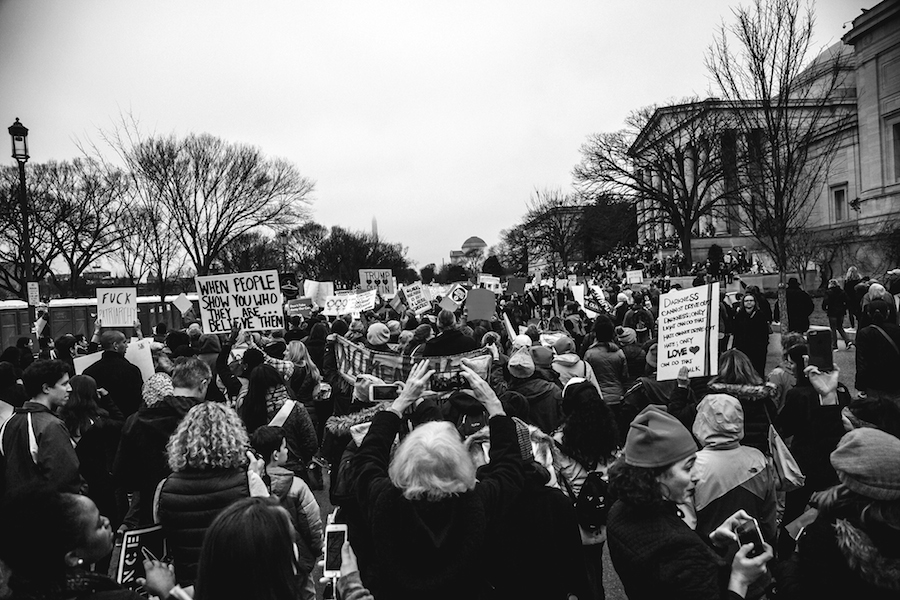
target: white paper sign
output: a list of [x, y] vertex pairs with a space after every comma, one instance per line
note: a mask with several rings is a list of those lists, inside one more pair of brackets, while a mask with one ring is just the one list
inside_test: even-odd
[[103, 327], [133, 327], [137, 317], [137, 290], [134, 286], [124, 288], [100, 288], [96, 289], [97, 303], [97, 319], [101, 321]]
[[171, 303], [177, 308], [178, 308], [182, 315], [192, 308], [192, 303], [184, 293], [182, 293]]
[[142, 338], [143, 339], [132, 338], [129, 343], [124, 356], [130, 362], [140, 368], [142, 376], [145, 381], [154, 374], [154, 368], [151, 351], [151, 343], [152, 339]]
[[343, 295], [331, 295], [326, 298], [322, 306], [324, 314], [328, 316], [338, 316], [354, 312], [356, 307], [356, 294], [345, 294]]
[[410, 309], [417, 314], [428, 312], [431, 308], [431, 297], [428, 289], [423, 287], [422, 283], [418, 282], [402, 288]]
[[718, 372], [718, 338], [719, 282], [704, 286], [672, 291], [661, 296], [658, 325], [659, 329], [657, 355], [657, 381], [675, 380], [682, 365], [688, 367], [690, 377], [711, 376]]
[[334, 286], [333, 282], [321, 282], [309, 280], [304, 280], [304, 291], [303, 296], [310, 297], [315, 305], [321, 308], [324, 307], [327, 297], [334, 295]]
[[230, 331], [234, 320], [239, 320], [242, 328], [247, 331], [257, 331], [284, 328], [283, 303], [277, 270], [194, 277], [200, 298], [202, 325], [205, 333], [226, 333]]
[[626, 283], [631, 284], [642, 284], [644, 278], [642, 270], [630, 270], [626, 272]]
[[492, 291], [496, 294], [501, 294], [502, 292], [501, 285], [499, 277], [483, 274], [479, 274], [478, 280], [479, 284], [483, 284], [484, 288]]
[[377, 293], [374, 289], [369, 291], [361, 292], [356, 294], [355, 310], [352, 312], [363, 312], [374, 309], [377, 298]]
[[361, 289], [366, 290], [376, 289], [383, 297], [391, 296], [396, 294], [396, 288], [392, 274], [391, 269], [383, 269], [372, 268], [359, 270], [360, 285]]

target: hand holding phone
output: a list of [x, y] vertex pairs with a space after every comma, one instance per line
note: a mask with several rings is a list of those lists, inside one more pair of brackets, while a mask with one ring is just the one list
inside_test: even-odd
[[342, 548], [347, 538], [347, 524], [331, 524], [326, 526], [325, 533], [325, 560], [323, 576], [332, 578], [341, 576], [342, 552]]
[[748, 552], [747, 557], [752, 558], [758, 556], [765, 552], [765, 543], [762, 537], [758, 522], [755, 518], [750, 517], [750, 519], [744, 522], [737, 527], [735, 531], [738, 537], [739, 543], [742, 546], [748, 544], [753, 544], [753, 548]]

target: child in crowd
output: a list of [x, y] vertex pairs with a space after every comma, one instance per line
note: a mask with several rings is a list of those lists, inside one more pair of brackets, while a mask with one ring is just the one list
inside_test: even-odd
[[315, 585], [311, 575], [317, 560], [323, 549], [323, 531], [319, 506], [311, 490], [305, 482], [284, 466], [288, 458], [287, 444], [284, 432], [280, 427], [264, 426], [254, 431], [250, 438], [251, 446], [266, 463], [263, 478], [269, 488], [270, 494], [278, 499], [282, 505], [288, 512], [298, 535], [298, 573], [303, 579], [301, 595], [302, 600], [316, 600]]

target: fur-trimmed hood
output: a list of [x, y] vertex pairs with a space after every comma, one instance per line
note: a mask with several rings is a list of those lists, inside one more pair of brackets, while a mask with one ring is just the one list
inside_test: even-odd
[[875, 587], [900, 593], [900, 558], [892, 558], [885, 556], [873, 542], [866, 532], [853, 526], [850, 522], [839, 518], [834, 524], [835, 538], [838, 547], [847, 562], [848, 566], [864, 581]]
[[762, 385], [742, 384], [733, 384], [717, 382], [713, 382], [708, 385], [708, 390], [710, 394], [726, 394], [734, 397], [742, 401], [748, 401], [774, 399], [778, 393], [778, 389], [774, 384], [766, 383]]
[[385, 410], [390, 406], [390, 402], [383, 402], [356, 412], [345, 415], [329, 417], [324, 428], [334, 435], [340, 437], [346, 436], [351, 434], [351, 428], [355, 425], [363, 423], [369, 423], [376, 413]]

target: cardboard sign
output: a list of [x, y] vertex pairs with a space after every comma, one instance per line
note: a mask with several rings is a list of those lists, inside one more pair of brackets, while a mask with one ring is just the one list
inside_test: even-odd
[[496, 296], [492, 291], [485, 289], [473, 289], [468, 294], [466, 302], [468, 320], [489, 320], [496, 315]]
[[642, 284], [644, 279], [643, 270], [630, 270], [626, 272], [626, 283], [631, 284]]
[[161, 524], [146, 528], [126, 531], [123, 537], [116, 576], [116, 581], [121, 584], [128, 585], [134, 585], [139, 577], [147, 577], [143, 566], [144, 552], [161, 561], [167, 554], [166, 541]]
[[683, 366], [689, 367], [689, 377], [709, 376], [716, 374], [718, 369], [718, 336], [719, 282], [710, 285], [673, 291], [662, 295], [660, 299], [657, 371], [657, 381], [676, 380], [679, 369]]
[[374, 309], [377, 298], [377, 290], [371, 290], [366, 292], [362, 292], [355, 295], [356, 299], [355, 308], [353, 312], [363, 312]]
[[345, 294], [343, 295], [332, 295], [327, 297], [323, 303], [323, 314], [330, 316], [340, 316], [345, 314], [349, 314], [355, 311], [356, 305], [356, 294]]
[[278, 273], [274, 270], [255, 272], [194, 277], [200, 300], [202, 326], [205, 333], [230, 333], [234, 321], [239, 320], [242, 329], [246, 331], [260, 331], [272, 329], [284, 328], [284, 319]]
[[402, 290], [410, 309], [414, 311], [418, 315], [427, 312], [431, 309], [431, 299], [429, 291], [420, 284], [422, 283], [418, 282], [411, 285], [403, 286]]
[[96, 289], [97, 303], [97, 319], [101, 321], [103, 327], [133, 327], [137, 317], [137, 290], [134, 286], [124, 288], [100, 288]]
[[98, 351], [90, 354], [74, 357], [73, 362], [74, 370], [77, 375], [81, 375], [89, 367], [100, 360], [102, 356], [102, 352]]
[[460, 305], [448, 296], [443, 298], [439, 303], [440, 309], [447, 310], [453, 312], [459, 309]]
[[507, 288], [506, 290], [509, 295], [516, 294], [523, 295], [525, 291], [525, 287], [527, 280], [526, 278], [516, 277], [507, 279]]
[[478, 279], [479, 285], [483, 285], [484, 288], [490, 290], [496, 294], [500, 294], [502, 293], [500, 281], [499, 277], [483, 274], [479, 274]]
[[145, 381], [151, 377], [155, 371], [152, 358], [151, 347], [152, 338], [141, 338], [143, 339], [132, 338], [129, 343], [124, 356], [127, 360], [140, 369], [142, 376]]
[[359, 269], [360, 288], [363, 290], [377, 290], [383, 297], [396, 294], [396, 286], [390, 269], [383, 269], [372, 268], [368, 269]]
[[304, 280], [304, 291], [303, 296], [312, 298], [312, 301], [317, 307], [324, 308], [328, 296], [335, 295], [333, 282], [320, 282], [309, 280]]

